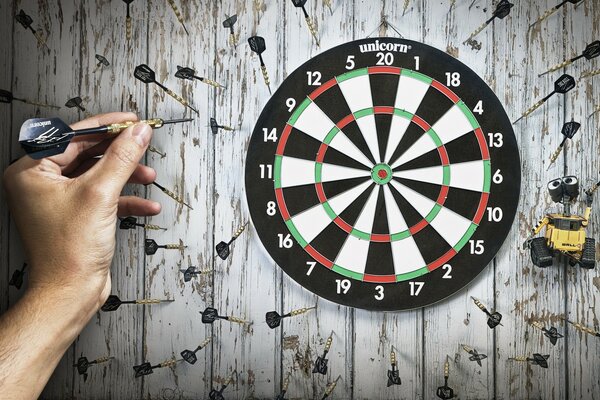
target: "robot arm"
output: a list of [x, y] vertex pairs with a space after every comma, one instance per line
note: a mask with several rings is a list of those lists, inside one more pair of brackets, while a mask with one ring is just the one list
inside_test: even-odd
[[525, 241], [523, 245], [523, 249], [529, 248], [530, 244], [533, 239], [533, 235], [534, 236], [538, 235], [541, 230], [547, 225], [550, 223], [550, 217], [546, 216], [538, 222], [538, 224], [532, 230], [532, 234], [530, 238]]

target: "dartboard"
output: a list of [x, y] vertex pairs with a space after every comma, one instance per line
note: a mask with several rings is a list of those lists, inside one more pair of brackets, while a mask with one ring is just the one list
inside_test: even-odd
[[449, 296], [467, 285], [491, 262], [507, 236], [515, 216], [520, 190], [520, 159], [514, 132], [501, 103], [484, 81], [465, 65], [443, 52], [421, 43], [393, 38], [376, 38], [346, 43], [312, 58], [289, 76], [266, 105], [257, 122], [248, 148], [245, 171], [246, 196], [253, 224], [264, 247], [277, 264], [300, 285], [320, 296], [340, 304], [371, 310], [402, 310], [426, 306]]

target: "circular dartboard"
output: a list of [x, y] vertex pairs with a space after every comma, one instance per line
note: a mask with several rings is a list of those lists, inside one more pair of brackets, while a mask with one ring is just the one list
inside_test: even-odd
[[426, 306], [449, 296], [464, 287], [490, 263], [507, 236], [515, 216], [520, 190], [520, 157], [511, 124], [500, 102], [489, 87], [470, 69], [444, 52], [420, 43], [392, 38], [354, 40], [312, 58], [290, 75], [267, 104], [256, 124], [248, 149], [245, 172], [247, 200], [253, 224], [265, 248], [278, 265], [299, 284], [318, 295], [340, 304], [372, 310], [400, 310]]

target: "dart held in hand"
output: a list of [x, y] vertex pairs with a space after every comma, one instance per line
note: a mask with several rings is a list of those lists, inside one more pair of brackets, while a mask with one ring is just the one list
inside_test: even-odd
[[333, 342], [334, 331], [332, 331], [326, 341], [322, 355], [317, 357], [313, 368], [312, 373], [318, 373], [323, 375], [327, 375], [328, 365], [328, 359], [326, 358], [329, 351]]
[[498, 4], [491, 18], [487, 20], [470, 35], [462, 44], [466, 44], [477, 36], [490, 24], [497, 18], [502, 19], [506, 18], [510, 13], [511, 9], [515, 6], [507, 0], [501, 0]]
[[227, 242], [222, 241], [217, 244], [215, 248], [217, 254], [221, 259], [225, 260], [229, 257], [230, 253], [230, 247], [233, 242], [244, 232], [248, 224], [246, 223], [240, 227], [233, 235], [231, 239]]
[[17, 101], [22, 103], [40, 107], [45, 107], [57, 109], [60, 109], [61, 107], [44, 103], [33, 101], [28, 100], [20, 98], [14, 97], [12, 92], [5, 90], [0, 89], [0, 103], [5, 103], [9, 104], [13, 102], [13, 101]]
[[192, 365], [196, 363], [197, 361], [197, 357], [196, 353], [207, 346], [211, 341], [213, 339], [210, 337], [208, 337], [199, 345], [193, 350], [189, 350], [187, 349], [181, 352], [182, 359], [188, 363]]
[[281, 315], [276, 311], [271, 311], [267, 312], [265, 317], [266, 319], [265, 321], [269, 327], [269, 328], [274, 329], [280, 326], [282, 319], [285, 318], [292, 317], [307, 313], [307, 312], [316, 308], [317, 307], [307, 307], [309, 308], [304, 308], [293, 310], [288, 313]]
[[199, 114], [198, 110], [193, 107], [185, 100], [180, 96], [175, 93], [157, 81], [155, 73], [149, 66], [145, 64], [141, 64], [136, 67], [134, 71], [134, 77], [144, 83], [148, 84], [153, 83], [157, 85], [170, 96], [184, 106], [195, 112], [198, 116]]
[[309, 31], [315, 41], [316, 45], [320, 48], [320, 42], [319, 42], [317, 29], [313, 21], [306, 10], [305, 5], [308, 0], [292, 0], [293, 5], [297, 8], [301, 8]]
[[270, 86], [270, 81], [266, 66], [263, 59], [262, 54], [266, 49], [265, 38], [258, 36], [253, 36], [248, 39], [249, 45], [252, 51], [256, 53], [259, 57], [260, 62], [260, 66], [264, 81], [268, 88], [270, 95], [272, 92]]
[[136, 124], [145, 123], [156, 129], [160, 128], [165, 125], [190, 121], [189, 119], [181, 120], [170, 120], [154, 119], [137, 122], [129, 122], [119, 123], [91, 128], [76, 130], [71, 129], [65, 122], [58, 118], [36, 118], [25, 121], [21, 128], [19, 136], [19, 142], [27, 154], [34, 159], [39, 159], [63, 153], [74, 137], [84, 135], [97, 134], [116, 135], [128, 128]]
[[195, 79], [208, 85], [212, 86], [216, 88], [226, 88], [226, 87], [214, 81], [204, 77], [197, 76], [195, 70], [189, 67], [184, 67], [178, 65], [176, 74], [175, 72], [175, 77], [185, 80], [193, 80]]
[[124, 301], [120, 300], [118, 296], [114, 295], [110, 295], [107, 300], [101, 308], [101, 311], [108, 312], [116, 311], [121, 305], [126, 304], [141, 305], [145, 305], [165, 303], [174, 302], [174, 300], [170, 299], [158, 300], [160, 299], [140, 299]]
[[160, 249], [174, 250], [178, 250], [182, 252], [187, 248], [180, 240], [180, 244], [171, 244], [159, 245], [155, 240], [151, 239], [145, 239], [144, 248], [146, 255], [152, 255], [156, 254], [157, 250]]
[[565, 94], [574, 88], [575, 88], [576, 84], [575, 79], [571, 76], [567, 74], [563, 74], [554, 84], [554, 90], [548, 95], [541, 100], [536, 103], [531, 107], [519, 118], [512, 123], [514, 124], [527, 117], [539, 108], [546, 102], [555, 94]]
[[552, 67], [547, 71], [539, 74], [539, 78], [540, 77], [563, 68], [583, 58], [588, 59], [586, 60], [591, 60], [600, 56], [600, 41], [594, 41], [588, 45], [581, 55], [572, 58], [563, 62]]

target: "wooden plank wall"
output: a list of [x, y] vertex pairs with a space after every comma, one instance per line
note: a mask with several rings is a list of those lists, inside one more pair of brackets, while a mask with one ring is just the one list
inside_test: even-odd
[[[492, 23], [478, 38], [474, 47], [462, 42], [493, 11], [495, 0], [457, 0], [454, 7], [442, 0], [412, 0], [407, 2], [386, 0], [333, 0], [333, 16], [320, 0], [308, 0], [307, 9], [319, 27], [320, 48], [308, 34], [302, 14], [288, 1], [264, 0], [258, 10], [248, 0], [224, 0], [216, 2], [176, 0], [191, 35], [186, 34], [166, 1], [132, 2], [133, 44], [126, 43], [124, 29], [125, 4], [119, 1], [15, 0], [0, 3], [0, 85], [20, 96], [63, 106], [68, 98], [81, 94], [90, 113], [124, 110], [137, 112], [142, 117], [179, 117], [192, 114], [153, 85], [147, 86], [131, 77], [136, 64], [146, 63], [156, 70], [158, 80], [190, 101], [200, 112], [193, 123], [157, 130], [153, 145], [168, 154], [164, 158], [149, 152], [145, 161], [159, 172], [156, 180], [179, 194], [194, 206], [194, 211], [176, 204], [155, 188], [129, 187], [127, 193], [145, 195], [162, 203], [164, 212], [148, 221], [169, 228], [164, 232], [118, 232], [118, 248], [113, 265], [113, 292], [124, 298], [174, 298], [174, 304], [125, 308], [113, 314], [98, 314], [67, 353], [45, 391], [43, 398], [118, 399], [203, 398], [236, 370], [236, 381], [226, 390], [227, 398], [273, 398], [286, 375], [291, 371], [289, 398], [319, 398], [327, 384], [341, 375], [333, 399], [430, 399], [441, 382], [446, 354], [451, 358], [451, 385], [462, 399], [600, 399], [600, 341], [564, 326], [560, 318], [566, 316], [590, 326], [599, 326], [600, 277], [597, 271], [584, 271], [561, 264], [543, 271], [534, 268], [520, 246], [539, 217], [553, 208], [545, 188], [547, 181], [566, 173], [578, 175], [586, 187], [599, 178], [600, 164], [599, 115], [587, 119], [600, 100], [599, 77], [582, 80], [571, 94], [552, 98], [545, 107], [514, 127], [521, 150], [523, 173], [522, 199], [511, 234], [495, 260], [468, 289], [431, 308], [400, 313], [374, 313], [338, 306], [310, 294], [282, 273], [263, 251], [252, 226], [233, 244], [233, 254], [226, 262], [212, 256], [215, 243], [226, 239], [250, 218], [244, 202], [243, 163], [252, 128], [269, 96], [259, 69], [258, 58], [250, 52], [245, 39], [256, 34], [266, 37], [267, 51], [264, 56], [274, 89], [305, 60], [338, 44], [374, 33], [397, 36], [393, 29], [376, 29], [384, 15], [406, 38], [424, 42], [448, 52], [474, 69], [497, 93], [512, 120], [550, 90], [560, 71], [539, 79], [537, 75], [547, 67], [581, 52], [587, 43], [600, 38], [600, 3], [589, 0], [575, 10], [571, 4], [529, 31], [528, 26], [545, 9], [555, 5], [556, 0], [517, 1], [509, 18]], [[21, 154], [16, 139], [21, 121], [32, 116], [59, 116], [72, 122], [84, 116], [66, 108], [56, 111], [16, 103], [0, 105], [0, 167]], [[0, 312], [18, 300], [23, 289], [8, 288], [9, 278], [25, 259], [0, 193]], [[208, 335], [214, 338], [195, 366], [181, 365], [135, 380], [131, 367], [144, 361], [158, 363], [200, 343]], [[549, 157], [559, 141], [562, 124], [572, 118], [582, 123], [582, 129], [556, 164], [547, 170]], [[280, 330], [269, 330], [264, 323], [265, 310], [284, 311], [314, 305], [318, 310], [285, 323]], [[247, 327], [223, 322], [207, 327], [200, 322], [200, 312], [208, 306], [255, 322]], [[82, 353], [91, 358], [110, 355], [118, 358], [110, 364], [93, 370], [85, 384], [71, 365]], [[177, 65], [193, 66], [199, 74], [227, 85], [227, 90], [216, 90], [199, 82], [183, 82], [173, 77]], [[503, 326], [491, 332], [469, 298], [473, 295], [504, 314]], [[328, 376], [310, 374], [311, 365], [332, 330], [334, 335]], [[48, 40], [49, 51], [39, 48], [30, 32], [25, 31], [12, 17], [22, 8], [34, 18], [34, 24]], [[186, 252], [168, 251], [145, 257], [141, 247], [146, 236], [164, 243], [184, 240]], [[396, 347], [403, 386], [386, 388], [385, 379], [391, 346]], [[552, 354], [548, 371], [506, 360], [510, 357], [534, 353]], [[553, 347], [530, 323], [534, 320], [558, 327], [566, 337]], [[225, 16], [238, 13], [239, 45], [229, 46], [229, 32], [220, 25]], [[216, 271], [184, 285], [178, 271], [192, 265]], [[481, 368], [468, 360], [459, 343], [473, 346], [489, 357]], [[237, 130], [213, 136], [208, 127], [210, 116]], [[577, 78], [600, 63], [583, 61], [565, 69]], [[93, 73], [96, 53], [105, 54], [112, 66]], [[590, 234], [598, 236], [600, 219], [594, 213]]]

